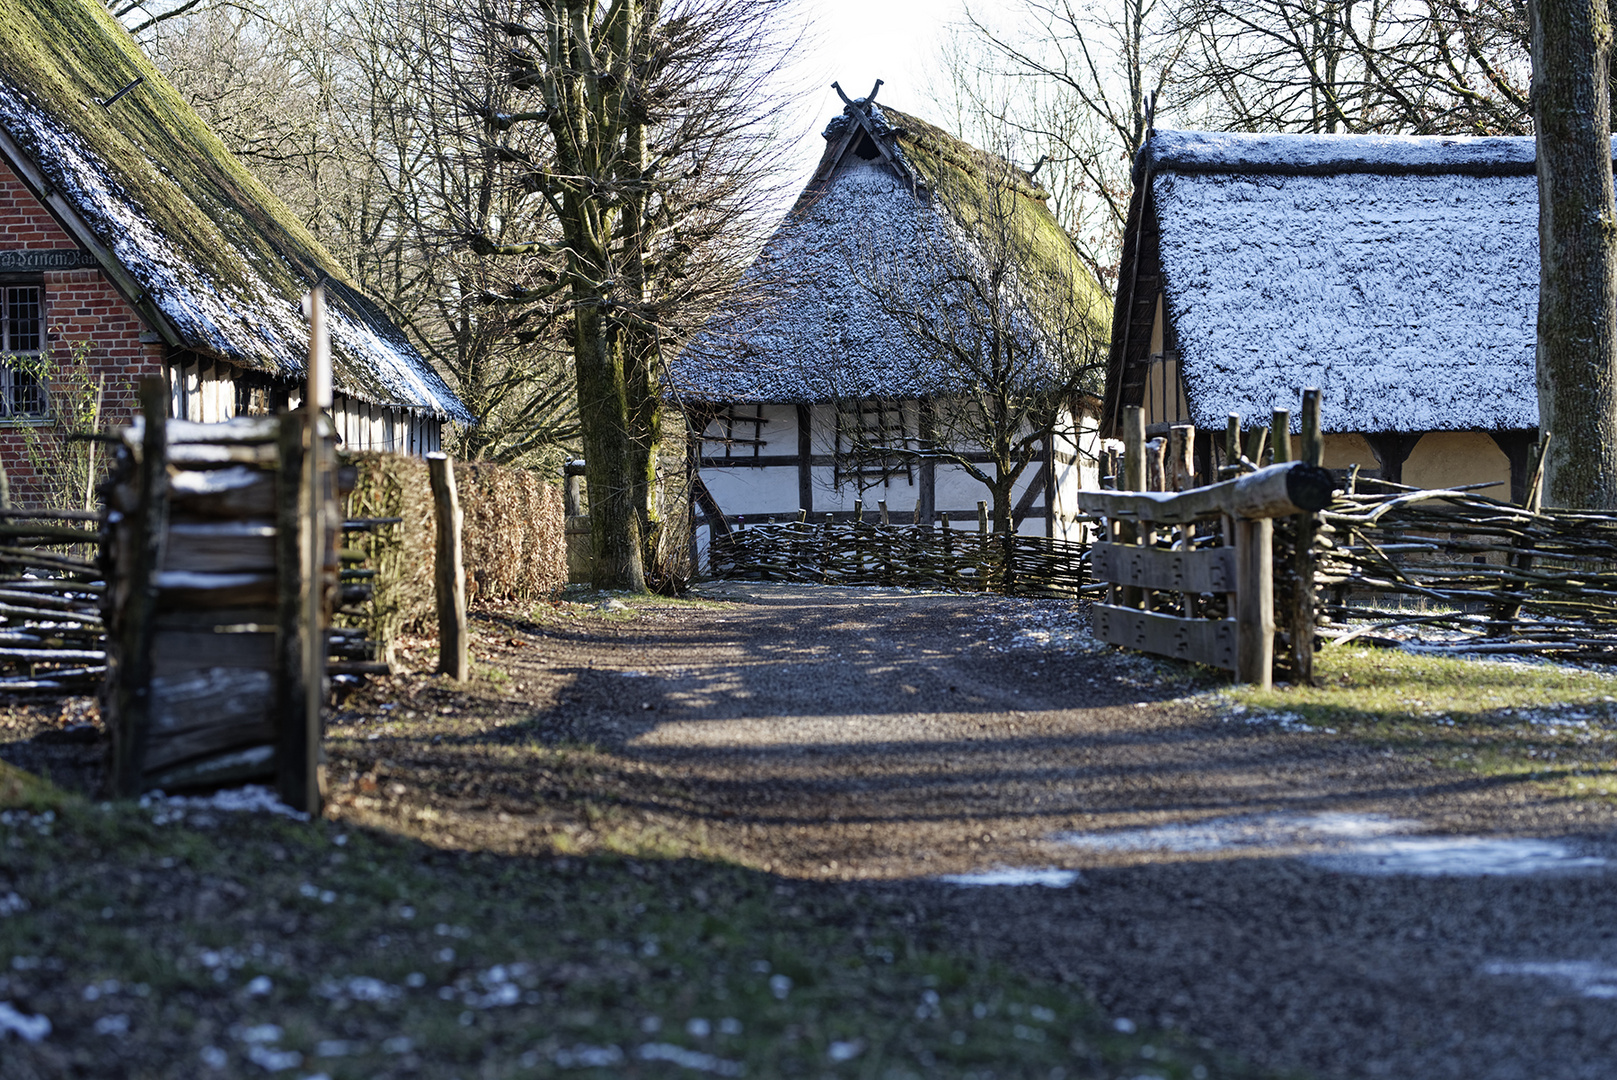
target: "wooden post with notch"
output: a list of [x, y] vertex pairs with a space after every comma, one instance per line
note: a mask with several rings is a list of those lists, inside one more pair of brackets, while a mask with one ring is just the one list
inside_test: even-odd
[[438, 671], [460, 682], [469, 679], [469, 662], [464, 569], [461, 545], [463, 518], [459, 505], [452, 460], [440, 452], [427, 455], [428, 466], [435, 507], [436, 533], [435, 578], [440, 648]]
[[113, 601], [122, 603], [122, 615], [117, 654], [121, 669], [116, 678], [110, 788], [115, 797], [132, 798], [141, 794], [147, 737], [151, 717], [152, 629], [157, 597], [157, 577], [162, 567], [167, 519], [167, 431], [168, 390], [161, 376], [142, 378], [139, 390], [144, 423], [136, 503], [131, 524], [136, 550], [128, 552], [128, 566], [121, 567], [125, 581], [113, 586], [128, 591]]

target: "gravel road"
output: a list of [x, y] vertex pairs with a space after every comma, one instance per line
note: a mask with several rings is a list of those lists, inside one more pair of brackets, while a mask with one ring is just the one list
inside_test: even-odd
[[[614, 765], [618, 797], [667, 822], [701, 829], [716, 852], [788, 876], [876, 892], [929, 922], [941, 922], [956, 943], [1083, 986], [1115, 1017], [1174, 1025], [1258, 1064], [1328, 1077], [1609, 1078], [1617, 1075], [1617, 841], [1609, 804], [1548, 800], [1523, 785], [1444, 770], [1388, 755], [1343, 736], [1248, 722], [1183, 670], [1089, 643], [1080, 605], [889, 591], [730, 584], [703, 594], [724, 604], [556, 627], [498, 623], [488, 634], [527, 634], [499, 659], [554, 737], [596, 743]], [[1034, 884], [971, 886], [982, 872]]]

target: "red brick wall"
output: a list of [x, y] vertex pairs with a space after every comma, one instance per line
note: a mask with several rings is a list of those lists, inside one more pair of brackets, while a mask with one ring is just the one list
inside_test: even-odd
[[[148, 329], [141, 317], [99, 270], [48, 271], [43, 277], [47, 337], [55, 365], [72, 365], [77, 350], [88, 345], [83, 359], [91, 377], [104, 380], [102, 426], [128, 424], [137, 409], [138, 378], [163, 372], [168, 347], [160, 342], [143, 344], [139, 336]], [[41, 502], [49, 482], [52, 463], [73, 451], [61, 442], [59, 425], [23, 425], [0, 420], [0, 461], [7, 471], [14, 501], [25, 504]], [[75, 242], [6, 166], [0, 162], [0, 250], [74, 248]]]

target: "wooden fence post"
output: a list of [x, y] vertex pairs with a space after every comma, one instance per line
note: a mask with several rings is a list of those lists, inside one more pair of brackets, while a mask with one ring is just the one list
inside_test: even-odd
[[1274, 590], [1272, 544], [1273, 526], [1271, 518], [1253, 519], [1237, 517], [1235, 521], [1237, 576], [1236, 680], [1268, 689], [1273, 686]]
[[[1126, 491], [1136, 492], [1146, 490], [1145, 421], [1143, 407], [1130, 406], [1123, 409], [1124, 464], [1121, 488]], [[1118, 542], [1122, 544], [1136, 544], [1142, 541], [1142, 530], [1136, 522], [1128, 521], [1118, 525]], [[1140, 608], [1145, 606], [1145, 593], [1139, 587], [1130, 585], [1122, 589], [1121, 607]]]
[[1194, 460], [1194, 452], [1196, 433], [1195, 425], [1184, 424], [1173, 426], [1170, 430], [1168, 472], [1169, 488], [1174, 491], [1183, 491], [1196, 486], [1196, 470]]
[[1166, 453], [1166, 440], [1159, 438], [1149, 440], [1145, 445], [1146, 453], [1146, 470], [1147, 488], [1152, 491], [1164, 492], [1169, 490], [1168, 483]]
[[1273, 450], [1273, 464], [1281, 464], [1293, 460], [1291, 452], [1290, 422], [1291, 415], [1289, 410], [1276, 408], [1272, 410], [1272, 423], [1271, 430]]
[[469, 665], [464, 568], [461, 544], [463, 518], [458, 499], [452, 461], [440, 452], [427, 455], [432, 492], [434, 497], [436, 526], [436, 556], [435, 577], [440, 647], [438, 672], [450, 676], [458, 682], [469, 679]]
[[[1314, 548], [1318, 519], [1317, 513], [1298, 514], [1294, 520], [1296, 537], [1293, 570], [1293, 605], [1288, 619], [1293, 663], [1292, 680], [1297, 685], [1312, 685], [1316, 620], [1315, 572], [1316, 562]], [[1299, 460], [1313, 467], [1322, 467], [1323, 449], [1321, 394], [1317, 388], [1303, 389], [1301, 404]]]
[[141, 793], [150, 709], [152, 623], [156, 604], [156, 577], [161, 570], [167, 519], [167, 388], [161, 376], [142, 378], [139, 390], [144, 423], [142, 453], [132, 531], [138, 550], [132, 551], [125, 572], [123, 614], [118, 653], [123, 668], [117, 680], [110, 787], [115, 797], [132, 798]]
[[282, 458], [278, 487], [278, 613], [283, 712], [277, 741], [276, 780], [281, 802], [314, 818], [322, 812], [320, 761], [325, 674], [328, 648], [327, 565], [335, 522], [329, 519], [328, 501], [334, 498], [333, 478], [323, 430], [326, 412], [333, 404], [332, 379], [323, 287], [316, 286], [305, 299], [306, 313], [310, 321], [310, 345], [302, 410], [284, 420], [278, 437]]
[[1248, 434], [1245, 454], [1255, 468], [1263, 467], [1263, 456], [1268, 441], [1269, 431], [1267, 427], [1254, 427]]
[[1222, 480], [1230, 479], [1239, 474], [1239, 461], [1241, 454], [1241, 419], [1239, 414], [1229, 413], [1227, 419], [1224, 446], [1224, 463], [1219, 469], [1217, 479]]

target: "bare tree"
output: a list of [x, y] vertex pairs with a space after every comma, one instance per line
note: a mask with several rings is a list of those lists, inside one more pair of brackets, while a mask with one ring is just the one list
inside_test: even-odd
[[1205, 109], [1211, 126], [1245, 130], [1412, 133], [1515, 134], [1531, 129], [1526, 90], [1527, 52], [1525, 10], [1516, 0], [1207, 0], [1189, 0], [1180, 9], [1181, 26], [1193, 35], [1194, 47], [1180, 67], [1179, 92]]
[[[490, 100], [467, 99], [466, 114], [479, 119], [487, 152], [514, 162], [508, 179], [548, 213], [526, 240], [512, 242], [475, 227], [465, 234], [472, 251], [536, 264], [537, 284], [498, 298], [505, 308], [563, 328], [570, 341], [590, 497], [594, 584], [603, 588], [644, 590], [646, 558], [663, 550], [655, 481], [663, 403], [663, 354], [699, 327], [742, 268], [756, 238], [747, 223], [760, 220], [777, 104], [782, 2], [738, 0], [618, 0], [610, 5], [490, 0], [462, 16], [488, 42], [503, 34], [509, 86], [523, 97], [521, 106], [501, 113]], [[536, 129], [548, 136], [544, 148], [531, 152], [513, 149], [513, 136]]]
[[1093, 0], [1021, 0], [1015, 21], [1006, 26], [968, 9], [967, 32], [950, 55], [951, 96], [982, 119], [975, 131], [963, 114], [961, 132], [982, 145], [996, 145], [1011, 132], [1025, 161], [1043, 161], [1037, 177], [1051, 194], [1051, 207], [1074, 240], [1077, 251], [1101, 281], [1113, 285], [1130, 196], [1132, 159], [1148, 133], [1146, 104], [1172, 85], [1190, 35], [1179, 23], [1176, 8], [1165, 0], [1125, 0], [1118, 6]]

